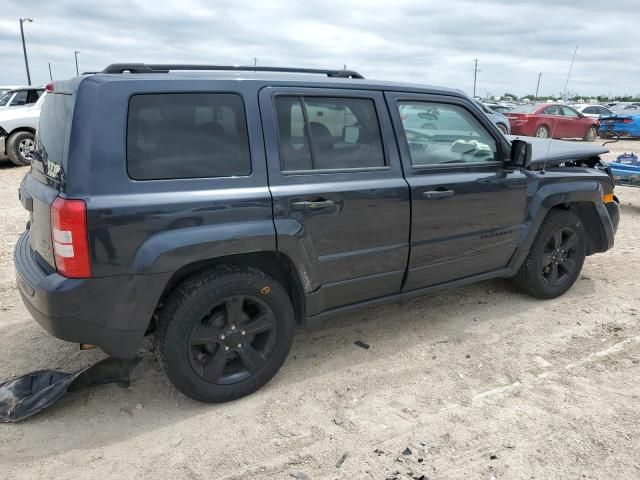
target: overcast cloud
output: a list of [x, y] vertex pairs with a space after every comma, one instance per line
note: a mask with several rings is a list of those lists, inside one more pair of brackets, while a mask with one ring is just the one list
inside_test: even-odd
[[535, 93], [538, 72], [543, 72], [540, 91], [543, 96], [562, 92], [575, 46], [579, 47], [568, 91], [577, 94], [640, 94], [640, 71], [638, 33], [640, 26], [640, 6], [638, 0], [603, 1], [599, 0], [511, 0], [467, 1], [422, 0], [328, 0], [323, 2], [198, 0], [164, 1], [105, 1], [98, 3], [76, 0], [30, 1], [3, 0], [0, 12], [0, 84], [26, 84], [18, 18], [31, 16], [35, 21], [24, 25], [33, 83], [46, 83], [49, 78], [47, 62], [51, 62], [54, 80], [75, 76], [74, 50], [79, 50], [80, 71], [96, 71], [114, 62], [251, 64], [256, 56], [259, 65], [341, 68], [344, 64], [370, 78], [433, 84], [473, 91], [473, 59], [479, 58], [478, 94], [511, 92], [520, 95]]

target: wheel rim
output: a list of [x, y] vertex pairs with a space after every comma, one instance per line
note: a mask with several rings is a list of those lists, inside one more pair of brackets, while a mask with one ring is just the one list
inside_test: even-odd
[[21, 141], [20, 142], [18, 146], [20, 156], [24, 159], [26, 159], [29, 152], [33, 151], [34, 147], [34, 143], [33, 139], [29, 138], [26, 138]]
[[597, 134], [596, 129], [592, 127], [588, 130], [587, 134], [587, 138], [589, 141], [593, 141], [596, 138]]
[[557, 286], [563, 284], [568, 278], [572, 276], [577, 267], [578, 237], [577, 233], [571, 229], [567, 227], [560, 229], [553, 234], [545, 246], [542, 257], [541, 266], [542, 275], [545, 282], [551, 286]]
[[209, 383], [220, 384], [231, 384], [243, 381], [255, 373], [267, 362], [274, 350], [277, 325], [275, 315], [268, 305], [257, 297], [242, 295], [228, 297], [214, 305], [192, 328], [189, 338], [189, 357], [190, 363], [196, 374]]
[[547, 138], [548, 136], [547, 130], [543, 127], [537, 128], [535, 136], [539, 138]]

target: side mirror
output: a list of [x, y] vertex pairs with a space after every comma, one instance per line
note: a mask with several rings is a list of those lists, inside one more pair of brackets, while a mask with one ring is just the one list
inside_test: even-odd
[[517, 167], [526, 168], [530, 166], [532, 157], [532, 145], [525, 141], [517, 139], [512, 141], [511, 149], [510, 154], [510, 160], [512, 165]]

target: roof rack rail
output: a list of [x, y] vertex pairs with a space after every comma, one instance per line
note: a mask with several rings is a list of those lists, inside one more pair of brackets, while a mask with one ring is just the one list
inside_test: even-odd
[[344, 78], [365, 79], [362, 75], [352, 70], [341, 70], [323, 69], [301, 68], [255, 66], [219, 65], [170, 64], [119, 63], [108, 66], [101, 72], [111, 74], [118, 73], [167, 73], [171, 71], [246, 71], [263, 72], [296, 73], [323, 74], [329, 77], [338, 78]]

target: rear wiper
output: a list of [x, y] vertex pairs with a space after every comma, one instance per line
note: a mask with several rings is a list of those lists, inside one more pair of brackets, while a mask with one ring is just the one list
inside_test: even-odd
[[31, 160], [32, 164], [34, 160], [35, 160], [41, 163], [43, 169], [43, 173], [47, 173], [47, 162], [44, 157], [34, 150], [32, 150], [26, 154], [26, 158]]

